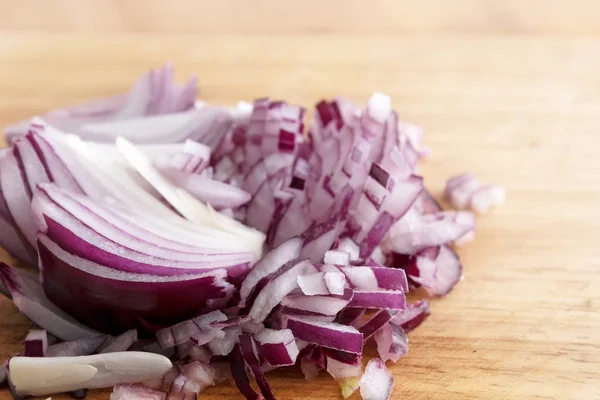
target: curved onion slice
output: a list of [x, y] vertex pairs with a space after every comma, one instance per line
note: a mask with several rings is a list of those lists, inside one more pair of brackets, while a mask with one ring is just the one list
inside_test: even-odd
[[384, 362], [391, 359], [393, 362], [397, 362], [399, 358], [408, 352], [408, 339], [403, 329], [399, 326], [398, 326], [389, 323], [385, 325], [374, 334], [374, 338], [377, 345], [378, 354]]
[[[173, 83], [173, 67], [168, 64], [158, 69], [149, 71], [139, 78], [128, 93], [107, 98], [90, 101], [82, 104], [48, 112], [43, 117], [51, 123], [61, 129], [84, 136], [88, 136], [105, 141], [112, 138], [96, 134], [93, 129], [86, 128], [87, 124], [99, 123], [151, 115], [167, 114], [190, 109], [194, 104], [197, 93], [197, 87], [196, 78], [191, 78], [183, 87]], [[5, 135], [8, 142], [12, 142], [16, 138], [27, 133], [29, 125], [28, 120], [5, 128]]]
[[39, 395], [67, 392], [84, 388], [88, 389], [108, 387], [123, 383], [133, 383], [157, 378], [162, 376], [170, 369], [172, 365], [168, 358], [156, 354], [137, 352], [117, 352], [90, 356], [72, 357], [49, 357], [43, 358], [15, 357], [11, 358], [9, 365], [12, 383], [14, 384], [18, 394]]
[[375, 334], [386, 325], [392, 319], [392, 315], [389, 311], [385, 310], [381, 310], [375, 314], [368, 320], [363, 323], [358, 329], [363, 335], [365, 341], [367, 340]]
[[266, 379], [260, 367], [260, 363], [255, 342], [251, 335], [247, 334], [242, 334], [240, 338], [239, 346], [244, 360], [252, 372], [256, 381], [258, 387], [266, 400], [276, 400], [271, 388]]
[[229, 363], [232, 376], [238, 388], [247, 400], [264, 400], [263, 396], [255, 392], [250, 383], [243, 355], [239, 344], [236, 344], [229, 358]]
[[298, 238], [293, 238], [281, 244], [263, 257], [253, 268], [248, 274], [244, 280], [240, 288], [240, 306], [244, 307], [248, 298], [259, 281], [264, 278], [273, 273], [289, 262], [295, 259], [299, 256], [302, 244], [302, 240]]
[[[462, 211], [444, 211], [423, 185], [418, 162], [430, 153], [422, 145], [422, 130], [399, 120], [388, 96], [376, 92], [363, 109], [342, 98], [318, 103], [308, 134], [304, 133], [305, 108], [265, 98], [230, 109], [194, 102], [195, 81], [181, 87], [174, 85], [170, 66], [142, 78], [129, 94], [53, 112], [10, 129], [12, 148], [0, 152], [0, 228], [3, 233], [0, 243], [21, 260], [32, 262], [37, 249], [41, 281], [0, 265], [0, 277], [17, 306], [43, 328], [65, 339], [86, 338], [48, 346], [43, 333], [33, 333], [26, 339], [26, 355], [66, 355], [100, 353], [98, 358], [136, 349], [174, 357], [177, 364], [144, 381], [151, 390], [130, 383], [117, 387], [111, 398], [189, 400], [226, 375], [216, 371], [227, 361], [236, 384], [246, 399], [275, 399], [264, 373], [298, 361], [306, 377], [313, 380], [325, 368], [338, 382], [345, 398], [360, 386], [364, 400], [389, 400], [394, 382], [380, 359], [371, 360], [359, 382], [364, 342], [374, 336], [381, 359], [396, 361], [408, 350], [406, 332], [420, 324], [430, 314], [427, 301], [406, 305], [407, 286], [422, 286], [433, 295], [444, 295], [460, 280], [462, 267], [451, 247], [474, 239], [474, 214]], [[72, 371], [67, 375], [45, 377], [27, 385], [75, 390], [74, 381], [80, 382], [78, 396], [85, 396], [85, 389], [115, 380], [104, 364], [54, 361], [57, 372]], [[501, 188], [483, 186], [474, 176], [461, 175], [448, 182], [445, 195], [453, 204], [481, 211], [503, 199]], [[263, 395], [254, 392], [247, 371], [251, 371]], [[159, 340], [137, 340], [137, 331], [143, 337], [155, 335]], [[18, 389], [23, 392], [23, 376], [17, 376]], [[42, 364], [19, 361], [34, 369]], [[115, 335], [103, 337], [91, 328]]]
[[453, 242], [464, 243], [469, 241], [474, 237], [475, 223], [475, 217], [472, 213], [463, 211], [455, 212], [450, 211], [424, 215], [420, 216], [415, 213], [407, 214], [392, 227], [383, 245], [387, 250], [402, 254], [414, 254], [427, 248], [443, 245]]
[[231, 185], [227, 184], [196, 174], [177, 170], [173, 168], [162, 168], [158, 170], [163, 176], [173, 184], [183, 189], [201, 201], [209, 204], [213, 207], [218, 209], [225, 208], [236, 208], [241, 206], [250, 201], [251, 196], [243, 190]]
[[335, 295], [342, 295], [347, 282], [344, 274], [334, 271], [327, 272], [319, 272], [319, 273], [303, 275], [298, 277], [298, 284], [303, 293], [308, 296], [317, 295], [326, 295], [330, 294]]
[[46, 330], [31, 330], [25, 339], [25, 343], [23, 355], [27, 357], [45, 357], [48, 347], [48, 338]]
[[348, 305], [351, 308], [361, 308], [387, 310], [403, 310], [406, 306], [406, 298], [404, 292], [400, 291], [386, 290], [370, 291], [354, 290], [352, 299]]
[[294, 365], [296, 361], [299, 351], [292, 331], [288, 329], [276, 330], [265, 328], [254, 335], [254, 338], [257, 344], [260, 355], [270, 364], [274, 366], [281, 366]]
[[429, 302], [426, 300], [422, 300], [412, 304], [408, 304], [406, 309], [396, 313], [390, 322], [394, 324], [402, 327], [404, 331], [408, 333], [417, 327], [430, 315]]
[[297, 277], [308, 272], [312, 272], [314, 268], [310, 262], [305, 260], [294, 264], [267, 283], [258, 294], [249, 312], [248, 316], [258, 322], [264, 321], [272, 310], [280, 303], [285, 296], [298, 287]]
[[363, 335], [359, 331], [352, 327], [330, 322], [323, 322], [313, 321], [306, 318], [288, 316], [285, 320], [285, 327], [291, 330], [294, 334], [296, 338], [307, 342], [334, 349], [359, 354], [362, 352]]
[[63, 310], [58, 307], [47, 298], [42, 288], [35, 277], [28, 275], [1, 262], [0, 263], [0, 277], [10, 293], [14, 304], [20, 311], [38, 325], [54, 335], [64, 340], [70, 340], [97, 336], [99, 333], [81, 324]]
[[324, 315], [336, 315], [345, 307], [349, 304], [353, 297], [353, 291], [349, 289], [346, 289], [343, 294], [338, 296], [334, 295], [324, 296], [289, 295], [283, 298], [280, 304], [285, 307], [295, 310], [307, 311]]

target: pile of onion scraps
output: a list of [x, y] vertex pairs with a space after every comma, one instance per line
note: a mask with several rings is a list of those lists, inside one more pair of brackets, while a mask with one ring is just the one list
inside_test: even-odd
[[[23, 352], [8, 359], [0, 371], [15, 398], [66, 392], [83, 399], [87, 389], [114, 387], [111, 399], [194, 399], [206, 388], [231, 377], [246, 399], [276, 399], [264, 374], [281, 367], [299, 366], [308, 380], [325, 371], [338, 381], [344, 399], [358, 389], [365, 400], [390, 399], [394, 379], [384, 362], [396, 362], [409, 349], [406, 333], [421, 324], [430, 313], [427, 300], [406, 303], [409, 287], [422, 288], [432, 296], [446, 295], [461, 278], [462, 265], [452, 247], [474, 238], [475, 218], [470, 211], [444, 211], [425, 188], [418, 172], [419, 161], [429, 153], [421, 146], [421, 130], [398, 119], [387, 96], [375, 92], [363, 108], [341, 97], [317, 103], [311, 124], [305, 125], [306, 110], [299, 106], [265, 98], [227, 108], [198, 102], [195, 78], [181, 86], [174, 83], [171, 65], [143, 74], [128, 93], [54, 111], [5, 129], [10, 148], [2, 150], [0, 158], [0, 245], [27, 267], [0, 265], [1, 291], [11, 298], [17, 308], [41, 329], [28, 333]], [[483, 210], [504, 200], [502, 188], [483, 185], [470, 174], [453, 177], [445, 192], [451, 204]], [[362, 352], [367, 341], [374, 341], [380, 358], [370, 360], [363, 372]]]

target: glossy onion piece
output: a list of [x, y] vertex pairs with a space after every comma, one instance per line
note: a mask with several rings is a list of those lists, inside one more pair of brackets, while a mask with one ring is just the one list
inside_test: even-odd
[[43, 358], [17, 357], [11, 358], [9, 366], [12, 381], [18, 394], [39, 395], [67, 392], [84, 388], [88, 389], [110, 387], [122, 383], [134, 383], [159, 377], [163, 375], [170, 369], [172, 364], [166, 357], [151, 353], [131, 352], [120, 352], [89, 356], [73, 357], [47, 357]]
[[46, 296], [43, 289], [34, 277], [18, 270], [10, 267], [0, 261], [0, 277], [10, 293], [14, 304], [21, 312], [42, 328], [63, 340], [72, 340], [82, 338], [87, 338], [99, 335], [99, 333], [83, 325], [50, 301]]
[[44, 357], [48, 349], [48, 339], [47, 332], [43, 330], [31, 330], [27, 336], [25, 340], [24, 356], [29, 357]]
[[253, 268], [248, 274], [242, 283], [240, 290], [240, 306], [245, 306], [246, 301], [260, 280], [275, 272], [285, 264], [295, 259], [299, 256], [302, 245], [302, 240], [298, 238], [292, 238], [277, 247], [265, 255], [262, 259], [257, 262]]
[[359, 331], [352, 327], [334, 323], [313, 321], [309, 319], [300, 317], [290, 317], [286, 318], [285, 326], [293, 332], [296, 338], [307, 342], [330, 348], [358, 354], [362, 353], [363, 341], [363, 336]]
[[281, 366], [294, 365], [296, 361], [299, 351], [292, 331], [288, 329], [276, 330], [265, 328], [254, 335], [254, 336], [260, 355], [270, 364], [274, 366]]
[[429, 302], [426, 300], [421, 300], [412, 304], [408, 304], [404, 310], [397, 312], [391, 320], [390, 323], [401, 326], [406, 333], [407, 333], [418, 327], [430, 314]]
[[402, 356], [408, 352], [408, 339], [402, 327], [389, 323], [385, 325], [374, 334], [374, 339], [377, 345], [377, 350], [379, 355], [383, 361], [391, 360], [395, 363]]
[[[149, 71], [139, 78], [128, 93], [107, 98], [94, 100], [78, 105], [51, 111], [43, 115], [44, 119], [57, 128], [101, 141], [110, 141], [111, 137], [101, 130], [90, 128], [89, 125], [106, 123], [107, 122], [132, 118], [181, 112], [194, 107], [197, 90], [196, 78], [191, 78], [184, 86], [176, 85], [173, 81], [173, 67], [168, 64], [158, 69]], [[18, 137], [26, 134], [29, 124], [27, 120], [5, 128], [5, 136], [9, 143]]]
[[369, 361], [366, 367], [365, 372], [360, 379], [359, 383], [360, 387], [360, 393], [363, 400], [387, 400], [391, 398], [394, 379], [387, 369], [384, 362], [380, 359], [375, 358]]

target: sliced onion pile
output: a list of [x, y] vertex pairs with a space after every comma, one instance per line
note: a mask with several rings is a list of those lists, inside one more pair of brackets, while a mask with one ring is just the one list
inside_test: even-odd
[[[68, 391], [81, 398], [87, 389], [116, 385], [110, 399], [191, 399], [206, 388], [232, 377], [245, 399], [275, 399], [265, 374], [277, 368], [299, 365], [308, 380], [325, 371], [337, 380], [345, 398], [359, 388], [364, 399], [390, 399], [394, 382], [384, 363], [397, 360], [409, 350], [406, 333], [421, 324], [429, 314], [428, 301], [406, 302], [407, 289], [422, 287], [432, 296], [446, 295], [462, 277], [462, 266], [453, 247], [475, 238], [475, 215], [467, 211], [444, 211], [424, 187], [417, 165], [430, 152], [421, 146], [422, 131], [399, 120], [388, 96], [375, 92], [364, 109], [342, 98], [317, 103], [311, 124], [305, 122], [306, 110], [299, 106], [265, 98], [227, 108], [197, 103], [195, 78], [181, 86], [174, 83], [170, 65], [144, 74], [128, 93], [55, 111], [5, 129], [10, 148], [0, 153], [0, 245], [30, 269], [0, 265], [1, 292], [12, 298], [15, 306], [41, 328], [26, 336], [24, 352], [7, 361], [0, 374], [17, 396], [42, 395]], [[452, 204], [481, 211], [503, 199], [502, 189], [484, 186], [470, 175], [451, 179], [445, 193]], [[362, 348], [372, 338], [381, 359], [370, 360], [363, 374]]]

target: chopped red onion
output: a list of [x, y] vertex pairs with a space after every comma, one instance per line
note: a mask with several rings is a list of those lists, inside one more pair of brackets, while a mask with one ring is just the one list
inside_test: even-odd
[[45, 357], [48, 347], [48, 338], [46, 330], [31, 330], [27, 336], [25, 340], [25, 346], [23, 355], [27, 357]]
[[86, 388], [96, 388], [109, 387], [122, 383], [133, 383], [156, 378], [165, 374], [171, 367], [171, 362], [165, 357], [151, 353], [131, 352], [119, 352], [91, 356], [71, 357], [46, 357], [42, 358], [20, 357], [12, 357], [9, 364], [12, 382], [15, 386], [18, 394], [41, 395], [64, 392]]
[[385, 310], [381, 310], [375, 314], [368, 320], [363, 323], [358, 329], [363, 335], [365, 341], [375, 334], [381, 329], [388, 324], [388, 322], [392, 319], [392, 315], [389, 311]]
[[347, 307], [354, 308], [380, 309], [385, 310], [403, 310], [406, 306], [406, 298], [403, 291], [386, 290], [370, 291], [362, 291], [354, 290], [352, 299]]
[[280, 303], [281, 305], [290, 309], [306, 311], [324, 315], [336, 315], [345, 307], [350, 303], [353, 297], [353, 291], [349, 289], [345, 289], [344, 294], [338, 296], [334, 295], [323, 296], [321, 295], [308, 296], [304, 295], [288, 295], [283, 298]]
[[347, 282], [344, 274], [336, 271], [330, 271], [328, 272], [322, 272], [304, 275], [302, 275], [297, 278], [298, 284], [303, 293], [308, 296], [319, 295], [327, 295], [331, 294], [336, 295], [342, 295], [344, 291]]
[[396, 313], [390, 322], [396, 325], [401, 326], [406, 333], [411, 331], [417, 327], [430, 315], [429, 302], [426, 300], [421, 300], [413, 304], [408, 304], [404, 310]]
[[365, 372], [360, 379], [359, 383], [360, 387], [360, 393], [363, 400], [387, 400], [391, 398], [393, 387], [393, 383], [394, 379], [387, 369], [384, 362], [380, 359], [375, 358], [369, 361], [365, 370]]
[[208, 346], [212, 354], [225, 356], [229, 354], [233, 349], [235, 345], [238, 341], [238, 338], [242, 332], [242, 328], [237, 326], [223, 329], [224, 335], [222, 338], [215, 338], [208, 342]]
[[408, 213], [392, 227], [384, 243], [384, 248], [389, 252], [391, 251], [402, 254], [413, 254], [430, 247], [434, 247], [447, 244], [452, 242], [461, 243], [466, 243], [474, 238], [475, 226], [475, 217], [472, 213], [463, 211], [455, 212], [450, 211], [419, 216], [416, 212], [412, 213]]
[[64, 340], [71, 340], [82, 338], [97, 336], [99, 333], [81, 324], [55, 305], [49, 301], [39, 283], [32, 277], [18, 270], [0, 262], [0, 277], [10, 293], [15, 306], [25, 315], [38, 325], [54, 335]]
[[408, 349], [408, 339], [403, 329], [399, 326], [390, 323], [386, 324], [374, 334], [374, 338], [377, 345], [378, 354], [384, 362], [391, 359], [393, 362], [397, 362], [399, 358], [407, 353]]
[[[42, 116], [52, 124], [63, 130], [99, 140], [110, 141], [111, 137], [104, 136], [93, 129], [88, 128], [87, 125], [138, 117], [174, 113], [192, 108], [197, 94], [197, 87], [196, 78], [191, 78], [183, 87], [173, 83], [173, 67], [168, 64], [161, 68], [149, 71], [140, 77], [128, 93], [107, 98], [90, 101], [79, 105], [51, 111]], [[8, 142], [12, 142], [18, 137], [27, 133], [29, 122], [25, 121], [5, 128], [5, 135]], [[173, 139], [165, 137], [164, 140], [170, 141]]]
[[328, 264], [345, 265], [350, 265], [350, 254], [346, 252], [337, 250], [330, 250], [325, 252], [324, 263]]
[[254, 335], [254, 338], [257, 344], [259, 353], [270, 365], [277, 366], [281, 366], [294, 365], [296, 361], [299, 351], [292, 331], [288, 329], [276, 330], [265, 328]]
[[101, 335], [88, 338], [78, 339], [71, 341], [57, 343], [48, 346], [46, 356], [51, 357], [70, 357], [91, 355], [99, 350], [103, 345], [109, 341], [109, 337], [105, 335]]
[[257, 393], [255, 391], [252, 387], [246, 369], [246, 364], [240, 348], [240, 344], [237, 343], [229, 357], [229, 363], [232, 376], [238, 388], [247, 400], [264, 400], [264, 397]]
[[503, 204], [505, 202], [506, 194], [505, 190], [501, 186], [495, 185], [486, 186], [479, 181], [474, 175], [465, 173], [449, 178], [446, 184], [444, 195], [451, 203], [455, 208], [463, 209], [468, 207], [481, 214], [486, 212], [489, 208]]
[[[21, 261], [39, 266], [39, 277], [0, 264], [1, 285], [19, 309], [42, 328], [68, 342], [49, 345], [44, 333], [31, 333], [26, 340], [25, 355], [50, 357], [37, 359], [16, 357], [15, 381], [21, 395], [70, 390], [85, 397], [85, 389], [118, 383], [110, 399], [192, 400], [206, 387], [228, 378], [226, 367], [246, 399], [275, 399], [264, 373], [298, 362], [308, 380], [325, 368], [338, 382], [346, 399], [360, 386], [364, 400], [389, 400], [394, 381], [380, 359], [371, 360], [359, 382], [363, 342], [374, 336], [381, 359], [397, 361], [409, 348], [405, 332], [415, 328], [430, 314], [427, 301], [406, 305], [407, 286], [422, 286], [432, 295], [445, 295], [461, 279], [462, 267], [451, 247], [474, 239], [475, 215], [464, 211], [443, 211], [418, 176], [419, 161], [430, 154], [422, 145], [422, 130], [399, 120], [388, 96], [375, 92], [364, 109], [342, 98], [318, 103], [308, 132], [304, 131], [305, 108], [265, 98], [229, 109], [195, 102], [196, 81], [180, 86], [174, 85], [171, 66], [144, 75], [128, 94], [55, 111], [7, 129], [11, 149], [0, 151], [0, 244]], [[504, 191], [465, 174], [449, 180], [445, 194], [454, 206], [482, 211], [504, 200]], [[42, 376], [50, 367], [62, 373], [60, 379], [30, 379], [32, 372]], [[251, 370], [262, 394], [254, 392], [247, 371]], [[158, 340], [138, 340], [138, 330], [142, 339], [154, 334]], [[160, 353], [178, 360], [174, 365]], [[116, 336], [99, 335], [96, 330]]]
[[255, 342], [251, 335], [247, 334], [241, 335], [239, 344], [242, 355], [245, 362], [252, 372], [256, 381], [258, 387], [266, 400], [276, 400], [271, 388], [266, 379], [261, 369]]
[[302, 241], [296, 237], [281, 244], [263, 257], [247, 275], [240, 288], [240, 306], [244, 307], [248, 298], [260, 280], [275, 272], [285, 264], [295, 259], [299, 256], [302, 245]]
[[285, 323], [285, 327], [291, 330], [296, 338], [307, 342], [334, 349], [359, 354], [362, 352], [362, 348], [363, 336], [359, 331], [352, 327], [330, 322], [322, 322], [311, 320], [305, 317], [295, 317], [287, 316]]
[[200, 389], [197, 393], [201, 392], [206, 388], [210, 386], [214, 386], [215, 382], [215, 372], [213, 368], [209, 365], [198, 361], [194, 361], [182, 367], [181, 372], [183, 375], [195, 381], [200, 384]]
[[271, 311], [282, 301], [285, 296], [298, 287], [297, 278], [301, 275], [315, 271], [315, 269], [309, 261], [300, 261], [287, 270], [276, 277], [264, 286], [256, 298], [248, 315], [251, 318], [258, 322], [264, 321]]

